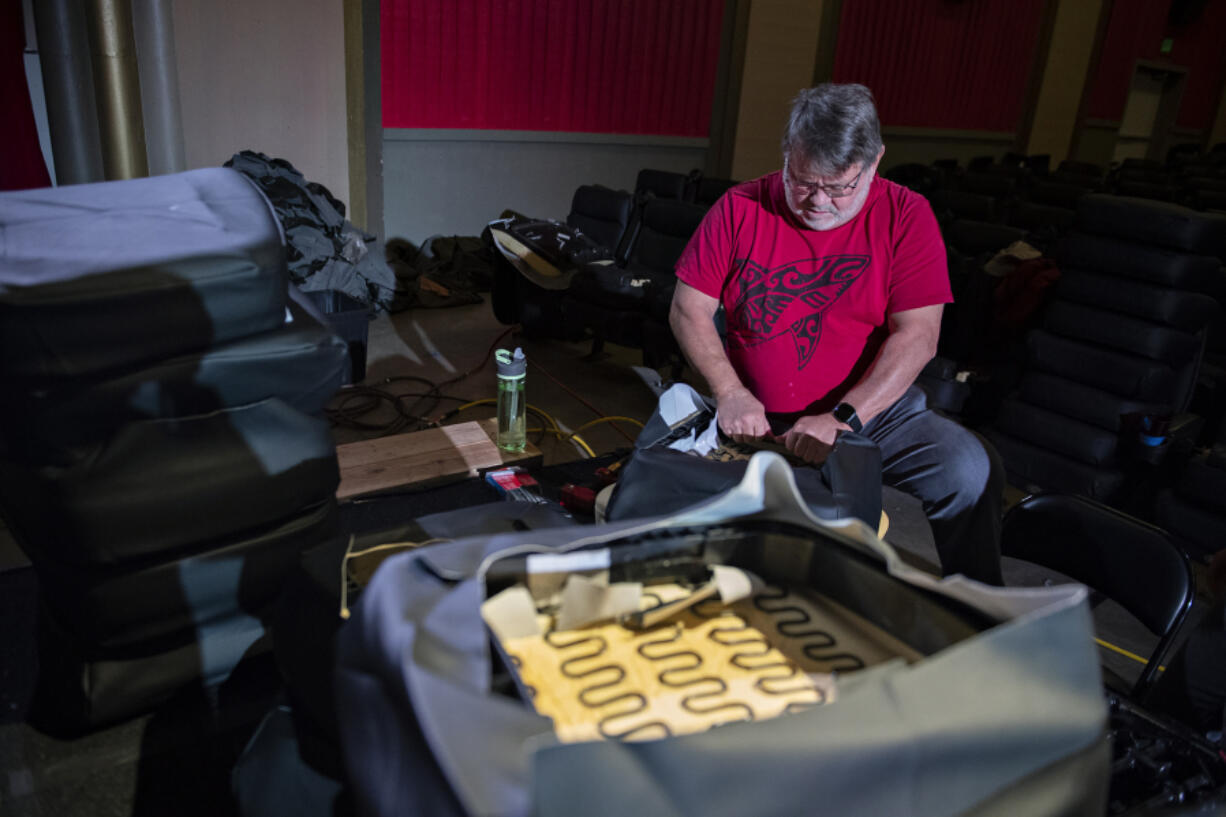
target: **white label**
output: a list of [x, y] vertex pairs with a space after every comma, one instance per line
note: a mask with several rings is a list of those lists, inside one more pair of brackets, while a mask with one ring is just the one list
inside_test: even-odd
[[589, 550], [559, 553], [534, 554], [527, 557], [527, 573], [557, 573], [605, 570], [611, 565], [610, 552], [607, 548], [599, 550]]

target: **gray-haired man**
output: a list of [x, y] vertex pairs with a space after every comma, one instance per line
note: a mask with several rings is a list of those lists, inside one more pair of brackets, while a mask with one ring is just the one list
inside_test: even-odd
[[[914, 378], [936, 352], [943, 305], [952, 301], [942, 239], [930, 207], [922, 197], [875, 175], [884, 152], [875, 105], [867, 87], [827, 84], [802, 91], [795, 99], [783, 140], [783, 169], [731, 189], [708, 213], [677, 265], [678, 283], [671, 314], [672, 329], [691, 364], [704, 376], [717, 402], [720, 429], [737, 440], [775, 437], [799, 457], [817, 464], [826, 458], [841, 430], [861, 432], [882, 448], [884, 481], [920, 498], [931, 523], [944, 571], [1000, 584], [999, 531], [1003, 473], [993, 451], [974, 434], [929, 410]], [[722, 344], [712, 320], [721, 303], [726, 314], [726, 342]]]

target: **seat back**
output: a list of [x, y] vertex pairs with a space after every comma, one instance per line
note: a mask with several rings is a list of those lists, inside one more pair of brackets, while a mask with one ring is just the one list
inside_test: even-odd
[[687, 200], [690, 176], [675, 172], [652, 169], [641, 169], [636, 177], [635, 191], [636, 195], [649, 193], [656, 198], [683, 201]]
[[599, 185], [582, 185], [575, 191], [570, 211], [566, 218], [567, 224], [580, 230], [598, 243], [616, 253], [627, 232], [631, 219], [633, 207], [633, 196], [624, 190], [615, 190]]
[[1142, 699], [1154, 681], [1160, 667], [1194, 600], [1195, 587], [1189, 559], [1164, 530], [1084, 497], [1057, 493], [1039, 493], [1026, 498], [1007, 513], [1002, 525], [1001, 554], [1057, 571], [1096, 590], [1124, 608], [1160, 639], [1132, 691], [1135, 698]]
[[632, 264], [643, 267], [653, 272], [671, 274], [686, 245], [706, 213], [706, 208], [696, 204], [660, 199], [648, 200], [643, 210], [641, 226], [630, 256]]

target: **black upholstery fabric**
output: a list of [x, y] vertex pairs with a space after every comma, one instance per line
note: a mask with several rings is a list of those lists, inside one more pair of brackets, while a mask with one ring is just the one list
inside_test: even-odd
[[1084, 495], [1105, 502], [1110, 502], [1117, 497], [1125, 481], [1125, 473], [1117, 468], [1090, 465], [994, 430], [986, 435], [1001, 455], [1013, 482], [1024, 485], [1038, 485], [1046, 488]]
[[1125, 280], [1111, 275], [1076, 269], [1064, 269], [1056, 286], [1056, 295], [1060, 299], [1098, 307], [1164, 324], [1189, 332], [1199, 331], [1219, 312], [1218, 304], [1212, 297], [1194, 292], [1184, 291], [1139, 280]]
[[279, 327], [284, 320], [288, 279], [281, 231], [266, 200], [244, 176], [230, 169], [216, 168], [158, 177], [0, 194], [0, 229], [5, 237], [0, 253], [0, 377], [50, 379], [115, 372]]
[[585, 185], [578, 187], [572, 199], [571, 209], [566, 219], [568, 225], [578, 228], [598, 243], [613, 251], [618, 249], [630, 224], [633, 207], [633, 198], [630, 193], [597, 185]]
[[1201, 213], [1179, 205], [1133, 197], [1093, 194], [1078, 201], [1079, 226], [1088, 232], [1133, 241], [1156, 244], [1190, 253], [1221, 258], [1226, 254], [1226, 215]]
[[1214, 292], [1219, 285], [1221, 262], [1215, 257], [1195, 254], [1113, 238], [1107, 238], [1075, 230], [1065, 237], [1053, 253], [1061, 268], [1082, 269], [1153, 282], [1168, 287], [1196, 292]]
[[106, 437], [126, 423], [149, 419], [190, 416], [276, 397], [303, 413], [318, 414], [340, 386], [347, 367], [346, 343], [296, 304], [290, 304], [291, 319], [278, 329], [171, 359], [109, 379], [35, 391], [10, 390], [0, 396], [5, 433], [13, 447], [30, 450], [79, 445]]
[[[675, 512], [715, 496], [740, 482], [748, 465], [748, 460], [720, 462], [673, 450], [661, 445], [653, 447], [637, 447], [619, 477], [618, 487], [606, 511], [607, 521], [652, 517]], [[820, 467], [797, 467], [792, 470], [798, 490], [813, 514], [826, 519], [858, 518], [875, 529], [881, 520], [881, 454], [875, 443], [857, 434], [846, 433], [840, 436], [839, 443]], [[644, 442], [641, 435], [638, 446]]]
[[1111, 465], [1116, 459], [1119, 437], [1114, 433], [1046, 409], [1010, 398], [1002, 404], [995, 425], [1000, 431], [1039, 446], [1092, 465]]
[[1160, 403], [1170, 401], [1178, 382], [1177, 373], [1168, 365], [1161, 362], [1100, 348], [1058, 336], [1043, 330], [1036, 330], [1027, 336], [1028, 359], [1035, 368], [1128, 398], [1146, 402]]
[[1203, 341], [1199, 336], [1148, 321], [1081, 304], [1064, 301], [1055, 301], [1045, 311], [1044, 326], [1055, 334], [1088, 342], [1161, 361], [1177, 368], [1193, 359], [1200, 349]]
[[1132, 400], [1064, 378], [1037, 371], [1029, 371], [1022, 378], [1019, 389], [1021, 400], [1034, 406], [1041, 407], [1115, 433], [1126, 430], [1131, 417], [1167, 415], [1172, 413], [1171, 405]]
[[191, 556], [127, 565], [121, 570], [74, 570], [41, 563], [40, 576], [46, 601], [56, 619], [81, 642], [105, 649], [132, 647], [151, 642], [177, 646], [195, 640], [199, 627], [238, 615], [263, 610], [276, 598], [290, 570], [298, 563], [299, 554], [324, 542], [335, 533], [335, 501], [330, 499], [279, 523], [266, 526], [223, 542], [210, 542], [206, 548]]
[[271, 399], [250, 405], [184, 418], [138, 422], [125, 426], [106, 442], [79, 450], [75, 462], [38, 468], [24, 467], [11, 462], [0, 463], [0, 495], [7, 518], [32, 561], [82, 566], [118, 565], [136, 558], [177, 556], [200, 545], [292, 515], [333, 495], [339, 479], [335, 451], [327, 421], [300, 413], [279, 400]]

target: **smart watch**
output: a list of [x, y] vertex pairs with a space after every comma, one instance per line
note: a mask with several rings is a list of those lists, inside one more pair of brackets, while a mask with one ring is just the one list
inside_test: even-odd
[[857, 433], [861, 432], [863, 426], [857, 415], [855, 408], [846, 402], [842, 402], [835, 406], [831, 413], [834, 418], [840, 422], [850, 427], [853, 431]]

